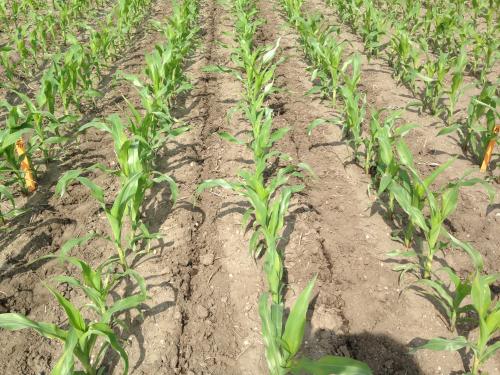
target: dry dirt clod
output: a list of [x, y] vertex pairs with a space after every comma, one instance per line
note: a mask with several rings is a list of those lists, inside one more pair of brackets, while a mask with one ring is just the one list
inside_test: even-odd
[[208, 318], [209, 314], [209, 313], [208, 309], [201, 305], [198, 305], [196, 311], [197, 314], [199, 318], [204, 319]]
[[210, 254], [207, 254], [200, 256], [200, 263], [205, 266], [209, 266], [213, 264], [214, 262], [215, 257], [213, 253], [208, 253]]

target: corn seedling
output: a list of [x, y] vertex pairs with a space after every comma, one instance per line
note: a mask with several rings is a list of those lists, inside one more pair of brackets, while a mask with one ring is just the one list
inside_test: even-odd
[[449, 330], [454, 332], [458, 323], [469, 320], [467, 316], [473, 309], [472, 304], [464, 304], [464, 300], [470, 296], [473, 276], [482, 272], [483, 268], [483, 260], [481, 254], [468, 243], [461, 241], [449, 234], [448, 234], [451, 246], [465, 251], [473, 261], [474, 271], [464, 278], [460, 278], [452, 268], [448, 267], [443, 267], [435, 271], [434, 275], [445, 274], [452, 285], [448, 285], [441, 277], [434, 279], [420, 279], [414, 285], [423, 285], [429, 287], [432, 292], [423, 291], [422, 294], [426, 295], [436, 301], [444, 313], [448, 323]]
[[[12, 106], [5, 101], [0, 103], [0, 106], [8, 110], [6, 121], [6, 126], [0, 130], [0, 155], [3, 159], [0, 165], [0, 171], [1, 173], [13, 178], [13, 182], [17, 184], [25, 192], [33, 191], [36, 189], [35, 172], [32, 165], [31, 158], [31, 149], [25, 147], [22, 136], [32, 131], [32, 124], [28, 121], [26, 112], [22, 110], [21, 106]], [[8, 180], [7, 184], [10, 185], [12, 182]]]
[[452, 125], [453, 117], [455, 113], [455, 109], [458, 101], [464, 90], [463, 83], [464, 72], [466, 67], [467, 61], [467, 56], [465, 50], [462, 50], [460, 54], [457, 57], [455, 61], [453, 74], [449, 92], [448, 93], [449, 100], [447, 121], [448, 125]]
[[420, 57], [420, 52], [411, 39], [407, 31], [403, 27], [398, 27], [394, 32], [390, 41], [390, 45], [388, 50], [389, 62], [394, 71], [394, 76], [404, 84], [408, 86], [414, 94], [416, 91], [416, 78], [417, 76]]
[[422, 97], [422, 104], [423, 108], [428, 110], [433, 115], [439, 115], [440, 111], [440, 104], [445, 92], [445, 79], [449, 69], [448, 59], [448, 55], [444, 53], [441, 53], [438, 58], [434, 60], [427, 58], [421, 68], [419, 68], [420, 73], [416, 75], [423, 80], [424, 86], [424, 91]]
[[371, 0], [364, 0], [364, 10], [362, 14], [362, 25], [360, 31], [364, 44], [364, 48], [369, 57], [372, 56], [378, 56], [381, 45], [381, 38], [386, 34], [386, 27], [384, 18], [376, 9]]
[[[404, 244], [409, 247], [414, 235], [415, 226], [421, 230], [425, 239], [426, 251], [420, 256], [414, 251], [405, 252], [405, 256], [418, 256], [421, 264], [410, 264], [402, 266], [397, 270], [405, 272], [409, 270], [422, 270], [423, 278], [429, 279], [432, 272], [433, 261], [435, 254], [446, 246], [445, 242], [440, 241], [441, 235], [447, 233], [444, 227], [444, 222], [456, 209], [460, 187], [471, 186], [479, 183], [488, 191], [491, 201], [494, 196], [494, 191], [483, 179], [464, 177], [456, 181], [448, 183], [445, 187], [435, 192], [430, 190], [430, 186], [439, 175], [453, 163], [454, 159], [449, 160], [437, 168], [425, 180], [420, 177], [415, 167], [412, 154], [404, 142], [400, 141], [397, 146], [400, 161], [404, 168], [400, 172], [397, 181], [390, 182], [389, 188], [399, 205], [408, 216], [408, 223], [404, 231]], [[427, 218], [423, 212], [426, 205], [430, 211]], [[391, 255], [398, 255], [397, 251]]]
[[[77, 267], [81, 273], [81, 279], [68, 276], [57, 276], [52, 280], [60, 284], [64, 283], [82, 291], [89, 302], [80, 309], [62, 295], [56, 288], [47, 284], [47, 288], [57, 301], [60, 307], [65, 311], [69, 328], [63, 329], [55, 324], [35, 321], [16, 313], [8, 313], [0, 314], [0, 327], [10, 330], [33, 329], [42, 336], [52, 339], [56, 339], [64, 343], [63, 352], [52, 371], [53, 374], [65, 374], [82, 373], [88, 375], [104, 374], [106, 370], [102, 363], [108, 350], [111, 349], [118, 353], [124, 364], [123, 375], [128, 373], [128, 357], [113, 328], [118, 324], [123, 324], [116, 318], [119, 314], [132, 309], [137, 309], [148, 298], [144, 279], [137, 272], [130, 270], [116, 274], [111, 271], [118, 259], [112, 258], [94, 269], [89, 264], [78, 258], [67, 255], [73, 247], [88, 241], [93, 235], [88, 235], [81, 238], [71, 240], [61, 247], [60, 255], [44, 257], [45, 258], [56, 258]], [[140, 292], [109, 303], [110, 292], [125, 278], [131, 278], [139, 285]], [[83, 308], [88, 308], [97, 319], [84, 319]], [[84, 372], [75, 372], [75, 356], [83, 368]]]
[[[251, 32], [235, 39], [245, 42], [235, 59], [240, 65], [240, 70], [213, 68], [209, 71], [226, 71], [231, 73], [245, 85], [245, 98], [240, 104], [253, 130], [247, 133], [250, 139], [245, 140], [226, 133], [220, 134], [224, 138], [235, 143], [245, 145], [252, 151], [254, 160], [254, 170], [243, 170], [239, 173], [240, 181], [234, 182], [221, 179], [204, 181], [197, 189], [197, 195], [207, 188], [220, 187], [231, 190], [243, 196], [249, 201], [251, 208], [244, 214], [243, 224], [245, 227], [253, 216], [253, 233], [250, 240], [250, 250], [255, 255], [265, 252], [264, 270], [266, 274], [268, 285], [268, 292], [261, 295], [259, 302], [259, 311], [262, 323], [262, 332], [266, 348], [266, 357], [270, 374], [281, 375], [306, 371], [319, 374], [326, 374], [351, 368], [359, 374], [370, 374], [370, 370], [365, 364], [351, 359], [327, 356], [315, 361], [304, 358], [296, 358], [302, 343], [307, 311], [314, 284], [314, 278], [299, 296], [285, 321], [284, 314], [283, 294], [283, 252], [277, 247], [285, 222], [285, 217], [292, 194], [304, 189], [301, 185], [291, 186], [287, 184], [289, 176], [302, 177], [301, 171], [302, 165], [289, 165], [278, 170], [275, 176], [265, 177], [268, 163], [275, 157], [283, 159], [283, 155], [272, 149], [274, 143], [283, 137], [288, 129], [272, 130], [272, 110], [263, 105], [265, 98], [272, 90], [273, 77], [275, 68], [271, 65], [278, 45], [266, 52], [259, 49], [251, 50], [253, 37]], [[254, 9], [255, 5], [252, 1], [242, 0], [243, 5], [241, 9]], [[246, 15], [236, 12], [237, 16], [244, 19]], [[255, 30], [251, 27], [238, 30]]]
[[[388, 179], [384, 176], [395, 176], [399, 170], [399, 166], [394, 164], [395, 160], [394, 153], [396, 143], [410, 131], [418, 126], [410, 123], [400, 126], [396, 126], [396, 122], [400, 118], [401, 112], [397, 111], [390, 112], [383, 121], [380, 116], [387, 110], [381, 109], [372, 113], [368, 129], [370, 133], [364, 138], [365, 156], [365, 161], [364, 166], [366, 174], [370, 174], [374, 177]], [[384, 191], [386, 187], [383, 186], [380, 193]], [[379, 185], [384, 185], [381, 181]]]
[[[158, 237], [150, 233], [141, 219], [140, 210], [147, 191], [156, 183], [167, 182], [170, 187], [173, 202], [176, 200], [178, 189], [176, 183], [170, 176], [152, 170], [154, 154], [149, 144], [139, 136], [127, 137], [124, 126], [118, 116], [110, 116], [107, 123], [94, 122], [84, 126], [79, 130], [83, 131], [91, 127], [110, 133], [113, 137], [116, 156], [120, 167], [118, 171], [110, 170], [98, 165], [91, 167], [90, 170], [98, 168], [108, 173], [115, 174], [120, 177], [120, 189], [111, 208], [107, 207], [104, 197], [104, 190], [86, 177], [82, 176], [87, 170], [75, 170], [67, 172], [59, 181], [56, 187], [56, 193], [62, 196], [71, 182], [76, 180], [88, 188], [93, 196], [101, 206], [108, 219], [112, 233], [112, 240], [118, 253], [121, 265], [126, 269], [128, 268], [126, 256], [129, 249], [134, 249], [136, 243], [140, 240], [148, 240]], [[127, 217], [129, 218], [132, 229], [127, 244], [124, 244], [123, 229]]]
[[479, 94], [471, 99], [467, 109], [467, 116], [465, 124], [455, 124], [440, 130], [439, 135], [445, 135], [456, 131], [459, 136], [461, 145], [464, 152], [469, 152], [476, 160], [478, 164], [482, 161], [487, 147], [490, 141], [496, 139], [495, 128], [496, 122], [499, 117], [497, 106], [499, 99], [496, 93], [496, 86], [486, 82]]
[[472, 303], [472, 308], [477, 315], [477, 319], [479, 323], [479, 331], [475, 340], [460, 336], [453, 339], [435, 338], [430, 340], [425, 344], [413, 349], [413, 352], [424, 349], [436, 351], [457, 351], [464, 348], [469, 350], [473, 355], [471, 370], [471, 375], [479, 375], [481, 368], [500, 348], [500, 342], [492, 340], [500, 329], [500, 303], [493, 304], [491, 294], [490, 285], [495, 282], [500, 278], [500, 274], [488, 275], [481, 275], [477, 272], [472, 281], [470, 294]]
[[[8, 221], [23, 213], [24, 211], [20, 209], [16, 208], [14, 196], [8, 187], [0, 184], [0, 228]], [[3, 207], [7, 206], [7, 208]]]

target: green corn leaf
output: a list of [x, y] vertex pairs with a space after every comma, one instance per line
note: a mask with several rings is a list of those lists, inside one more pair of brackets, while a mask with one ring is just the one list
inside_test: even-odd
[[136, 75], [131, 74], [127, 74], [120, 72], [118, 72], [117, 75], [128, 81], [138, 88], [140, 88], [144, 87], [143, 83], [140, 80]]
[[68, 184], [70, 183], [78, 177], [83, 173], [83, 169], [79, 169], [75, 170], [72, 170], [65, 173], [59, 180], [56, 186], [55, 190], [56, 194], [62, 196], [65, 194]]
[[500, 308], [497, 306], [495, 310], [490, 312], [486, 319], [486, 326], [488, 330], [488, 332], [492, 334], [496, 331], [500, 329]]
[[[5, 136], [1, 138], [0, 137], [1, 142], [0, 149], [0, 153], [2, 153], [4, 149], [15, 144], [20, 137], [24, 134], [30, 132], [30, 128], [23, 128], [21, 129], [11, 133], [9, 133]], [[1, 137], [1, 132], [0, 135]]]
[[481, 273], [484, 266], [483, 259], [479, 251], [476, 250], [471, 244], [461, 241], [452, 235], [450, 233], [446, 232], [453, 246], [457, 247], [465, 251], [469, 255], [473, 262], [475, 270]]
[[202, 71], [208, 73], [232, 73], [233, 71], [233, 69], [226, 67], [218, 65], [208, 65], [203, 67]]
[[458, 197], [459, 191], [458, 186], [454, 186], [456, 187], [449, 188], [444, 191], [441, 196], [441, 220], [443, 220], [453, 213], [456, 208], [458, 201]]
[[92, 302], [95, 305], [90, 305], [90, 307], [95, 309], [99, 314], [103, 311], [105, 307], [105, 303], [102, 299], [101, 291], [84, 285], [76, 278], [62, 275], [53, 278], [53, 280], [59, 283], [66, 283], [72, 287], [81, 289], [85, 294]]
[[0, 197], [8, 199], [11, 203], [13, 206], [14, 204], [14, 196], [8, 188], [4, 185], [0, 185]]
[[24, 329], [32, 329], [36, 331], [41, 335], [48, 338], [53, 339], [58, 339], [62, 341], [66, 340], [67, 332], [61, 329], [54, 324], [49, 323], [37, 322], [31, 320], [23, 315], [15, 313], [4, 313], [0, 315], [0, 328], [14, 331]]
[[482, 358], [481, 358], [483, 363], [487, 361], [499, 350], [500, 350], [500, 341], [498, 341], [487, 347], [482, 356]]
[[290, 354], [290, 358], [293, 358], [299, 350], [302, 343], [304, 332], [307, 312], [312, 291], [316, 280], [316, 275], [308, 284], [304, 290], [300, 294], [292, 308], [286, 321], [284, 333], [282, 338], [285, 343]]
[[123, 375], [127, 375], [128, 373], [129, 365], [128, 356], [124, 349], [119, 342], [115, 334], [111, 328], [107, 325], [102, 323], [93, 323], [89, 328], [88, 334], [96, 334], [104, 338], [110, 345], [120, 356], [124, 364], [124, 370]]
[[85, 236], [71, 239], [65, 242], [61, 247], [59, 253], [60, 256], [67, 256], [72, 249], [76, 247], [86, 243], [97, 236], [97, 234], [95, 233], [90, 233], [86, 235]]
[[85, 177], [79, 177], [76, 179], [90, 190], [91, 194], [99, 203], [104, 204], [104, 192], [102, 188], [89, 179]]
[[169, 186], [171, 194], [171, 199], [173, 204], [175, 204], [177, 200], [179, 192], [178, 186], [174, 179], [168, 175], [166, 174], [162, 174], [158, 172], [154, 172], [158, 177], [153, 178], [152, 180], [156, 183], [167, 182]]
[[378, 191], [378, 195], [381, 195], [390, 185], [393, 180], [393, 178], [390, 174], [384, 173], [381, 178], [379, 185]]
[[414, 251], [409, 251], [403, 252], [398, 250], [394, 250], [392, 251], [387, 253], [386, 255], [390, 257], [416, 257], [417, 255], [418, 254]]
[[442, 164], [437, 168], [428, 176], [424, 179], [423, 183], [425, 188], [429, 188], [429, 187], [441, 173], [449, 167], [456, 159], [456, 157], [453, 157]]
[[311, 360], [305, 357], [293, 362], [290, 370], [295, 374], [301, 374], [305, 372], [309, 374], [320, 375], [371, 375], [372, 373], [371, 369], [364, 363], [350, 358], [327, 355], [317, 360]]
[[402, 137], [404, 136], [412, 130], [417, 128], [420, 126], [416, 124], [407, 123], [409, 124], [405, 124], [399, 127], [394, 130], [394, 135], [398, 137]]
[[230, 190], [236, 190], [236, 185], [227, 181], [223, 179], [212, 179], [210, 180], [206, 180], [201, 183], [196, 190], [196, 196], [199, 196], [204, 190], [209, 189], [216, 187], [219, 187]]
[[244, 145], [246, 144], [245, 142], [240, 140], [234, 136], [225, 131], [218, 133], [221, 138], [229, 142], [240, 145]]
[[449, 134], [454, 132], [461, 128], [461, 125], [459, 124], [455, 124], [444, 128], [439, 131], [437, 135], [440, 136]]
[[400, 140], [397, 144], [397, 149], [399, 157], [403, 165], [410, 166], [408, 167], [413, 167], [414, 163], [413, 156], [410, 150], [406, 144], [403, 140]]
[[48, 285], [46, 285], [47, 289], [54, 295], [58, 302], [65, 311], [72, 326], [82, 332], [86, 331], [87, 326], [86, 325], [83, 317], [78, 309], [68, 300], [64, 297], [55, 289]]
[[411, 198], [409, 194], [400, 185], [396, 183], [392, 183], [389, 190], [393, 193], [395, 198], [401, 207], [411, 218], [413, 222], [426, 232], [429, 230], [424, 217], [423, 213], [417, 208], [412, 206], [411, 202]]
[[458, 288], [461, 283], [461, 281], [460, 277], [456, 274], [454, 270], [449, 267], [442, 267], [436, 271], [436, 273], [441, 271], [442, 272], [446, 273], [452, 282], [455, 286], [456, 290]]
[[387, 134], [384, 134], [387, 132], [379, 132], [379, 143], [380, 151], [379, 149], [380, 157], [381, 161], [388, 167], [391, 163], [393, 159], [393, 154], [392, 145], [390, 140]]
[[76, 331], [74, 327], [70, 327], [65, 342], [63, 353], [52, 370], [50, 375], [72, 375], [74, 367], [74, 350], [78, 343], [78, 336]]
[[465, 337], [460, 336], [453, 339], [435, 338], [428, 341], [427, 343], [412, 349], [410, 351], [412, 354], [418, 350], [425, 349], [436, 351], [444, 351], [442, 350], [451, 351], [455, 351], [469, 346], [470, 345]]
[[453, 299], [448, 292], [441, 283], [438, 282], [433, 280], [427, 279], [421, 279], [417, 281], [416, 280], [416, 284], [423, 284], [432, 288], [438, 295], [442, 300], [446, 301], [447, 306], [452, 306], [453, 304]]
[[491, 304], [491, 291], [488, 284], [483, 277], [478, 274], [477, 273], [472, 283], [471, 295], [472, 303], [479, 315], [480, 319], [484, 319]]
[[283, 138], [286, 133], [291, 129], [287, 127], [285, 127], [277, 130], [272, 133], [269, 140], [269, 144], [272, 145], [279, 140]]
[[102, 122], [97, 121], [94, 121], [90, 122], [81, 126], [78, 130], [78, 132], [83, 132], [86, 130], [90, 128], [93, 128], [98, 129], [98, 130], [107, 132], [111, 134], [112, 132], [111, 128], [106, 124]]
[[271, 311], [269, 307], [269, 293], [263, 293], [259, 299], [259, 314], [261, 319], [262, 331], [262, 335], [266, 348], [266, 358], [270, 369], [278, 369], [282, 363], [282, 357], [279, 349], [278, 332], [281, 333], [281, 327], [276, 327], [273, 321]]
[[139, 294], [126, 297], [119, 300], [112, 305], [101, 318], [102, 322], [107, 323], [111, 322], [113, 315], [121, 312], [129, 310], [134, 308], [138, 308], [142, 303], [146, 301], [147, 297], [143, 294]]
[[321, 93], [323, 91], [323, 87], [319, 85], [315, 85], [305, 93], [306, 96], [315, 95], [313, 94]]
[[309, 123], [309, 124], [307, 127], [307, 132], [308, 136], [310, 136], [315, 128], [321, 125], [328, 123], [328, 120], [322, 118], [318, 118]]

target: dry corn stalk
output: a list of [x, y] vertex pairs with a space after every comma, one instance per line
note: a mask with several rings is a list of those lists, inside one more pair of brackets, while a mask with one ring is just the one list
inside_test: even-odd
[[[489, 164], [492, 156], [493, 150], [494, 147], [497, 141], [497, 137], [495, 136], [494, 138], [489, 141], [481, 167], [481, 172], [485, 172], [488, 167]], [[496, 125], [494, 131], [495, 134], [498, 134], [500, 131], [500, 125]]]
[[19, 138], [16, 143], [16, 152], [21, 161], [20, 167], [24, 175], [26, 186], [29, 192], [33, 192], [37, 189], [37, 184], [34, 178], [30, 163], [28, 157], [26, 156], [25, 145], [23, 139]]

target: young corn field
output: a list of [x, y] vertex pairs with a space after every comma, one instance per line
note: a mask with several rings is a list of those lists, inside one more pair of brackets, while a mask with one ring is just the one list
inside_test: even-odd
[[494, 0], [457, 1], [359, 0], [79, 0], [43, 2], [36, 0], [0, 0], [0, 374], [242, 374], [255, 375], [316, 374], [500, 374], [500, 150], [499, 77], [500, 5]]

